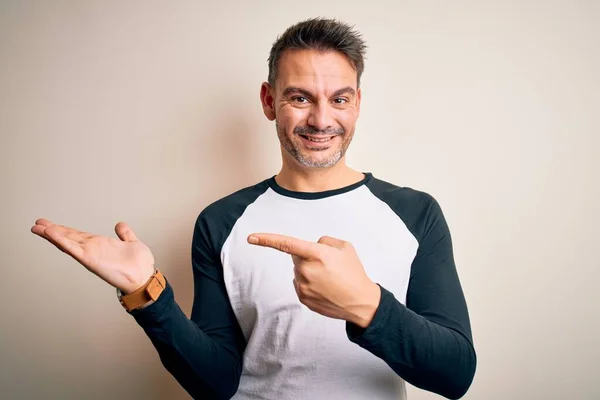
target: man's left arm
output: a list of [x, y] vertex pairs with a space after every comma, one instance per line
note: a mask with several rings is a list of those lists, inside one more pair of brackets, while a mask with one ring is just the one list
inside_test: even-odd
[[450, 232], [438, 203], [430, 197], [428, 206], [423, 209], [419, 248], [412, 264], [406, 306], [397, 300], [391, 292], [382, 287], [379, 304], [372, 320], [366, 329], [347, 321], [347, 332], [349, 339], [382, 359], [401, 377], [415, 386], [455, 400], [463, 396], [471, 385], [476, 367], [476, 354], [474, 349], [467, 306], [455, 266]]

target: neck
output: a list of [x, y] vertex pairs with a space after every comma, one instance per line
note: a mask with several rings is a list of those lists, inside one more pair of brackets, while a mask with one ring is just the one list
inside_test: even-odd
[[352, 169], [345, 164], [345, 159], [343, 158], [332, 167], [324, 168], [308, 168], [284, 162], [281, 170], [275, 177], [277, 184], [283, 188], [291, 191], [304, 192], [319, 192], [338, 189], [348, 186], [360, 181], [364, 178], [364, 174], [358, 171]]

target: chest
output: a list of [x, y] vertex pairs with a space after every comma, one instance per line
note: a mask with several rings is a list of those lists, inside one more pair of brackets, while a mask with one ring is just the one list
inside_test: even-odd
[[330, 201], [310, 202], [295, 201], [290, 202], [255, 204], [237, 222], [222, 249], [221, 256], [226, 287], [234, 311], [247, 339], [259, 322], [264, 324], [277, 323], [283, 314], [296, 321], [314, 317], [299, 301], [293, 286], [294, 268], [291, 256], [273, 249], [254, 246], [247, 243], [247, 237], [253, 233], [277, 233], [315, 242], [322, 236], [331, 236], [352, 243], [369, 278], [393, 293], [398, 300], [404, 303], [410, 275], [411, 264], [418, 246], [416, 241], [399, 218], [384, 203], [374, 202], [370, 204], [363, 201]]

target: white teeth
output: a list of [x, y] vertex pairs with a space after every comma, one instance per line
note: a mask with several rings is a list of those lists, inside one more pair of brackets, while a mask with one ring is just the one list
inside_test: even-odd
[[305, 137], [309, 140], [315, 142], [325, 142], [330, 140], [331, 138], [332, 137], [327, 138], [317, 139], [309, 137]]

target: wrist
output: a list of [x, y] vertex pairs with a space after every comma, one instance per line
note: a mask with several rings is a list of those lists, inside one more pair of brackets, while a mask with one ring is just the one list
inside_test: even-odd
[[166, 280], [162, 274], [158, 269], [154, 269], [152, 274], [145, 283], [136, 290], [126, 294], [123, 293], [117, 288], [117, 295], [122, 306], [128, 311], [147, 307], [155, 301], [156, 301], [166, 287]]
[[376, 313], [380, 303], [381, 297], [381, 287], [372, 281], [365, 289], [360, 291], [362, 295], [359, 300], [353, 308], [347, 321], [356, 325], [361, 328], [366, 329], [371, 323]]
[[142, 310], [140, 309], [145, 309], [147, 307], [151, 305], [156, 301], [153, 300], [151, 300], [146, 303], [138, 307], [137, 309]]
[[127, 287], [121, 288], [120, 287], [120, 291], [125, 295], [129, 294], [137, 290], [146, 285], [155, 272], [155, 266], [146, 267], [141, 270], [140, 273], [135, 276], [128, 276], [127, 279], [128, 284]]

